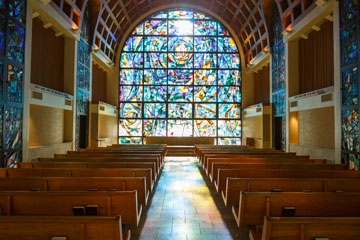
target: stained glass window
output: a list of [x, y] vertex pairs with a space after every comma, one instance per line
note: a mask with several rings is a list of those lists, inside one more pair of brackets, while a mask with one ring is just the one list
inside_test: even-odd
[[235, 41], [224, 26], [211, 16], [192, 9], [171, 9], [156, 13], [146, 19], [134, 29], [123, 46], [120, 62], [119, 117], [119, 143], [143, 143], [146, 136], [211, 136], [218, 138], [218, 144], [241, 144], [241, 84], [240, 57]]

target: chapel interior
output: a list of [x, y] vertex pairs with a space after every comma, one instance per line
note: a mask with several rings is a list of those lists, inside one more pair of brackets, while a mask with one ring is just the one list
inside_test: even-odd
[[329, 240], [360, 239], [360, 113], [359, 94], [360, 2], [356, 0], [66, 0], [0, 0], [0, 239], [24, 240], [123, 240], [137, 239], [203, 240], [281, 240]]

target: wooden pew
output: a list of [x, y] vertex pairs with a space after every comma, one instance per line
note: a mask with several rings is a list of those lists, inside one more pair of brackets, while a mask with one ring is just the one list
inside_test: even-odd
[[336, 170], [349, 170], [348, 165], [342, 164], [314, 164], [306, 162], [298, 161], [290, 162], [292, 161], [276, 161], [276, 164], [272, 161], [265, 161], [261, 164], [262, 160], [257, 160], [252, 163], [244, 162], [246, 163], [240, 162], [212, 162], [211, 172], [209, 173], [209, 177], [212, 183], [217, 177], [218, 169], [313, 169]]
[[226, 206], [230, 205], [234, 205], [239, 203], [240, 193], [241, 191], [246, 192], [271, 192], [275, 191], [292, 192], [301, 192], [305, 191], [316, 192], [333, 192], [337, 191], [348, 192], [360, 192], [360, 179], [354, 179], [350, 178], [346, 179], [340, 178], [301, 178], [303, 179], [295, 178], [227, 178], [226, 188], [227, 189], [221, 192], [222, 197]]
[[360, 217], [360, 193], [303, 193], [295, 193], [285, 192], [275, 193], [241, 192], [239, 204], [238, 206], [233, 206], [232, 209], [236, 222], [239, 227], [246, 225], [262, 225], [264, 221], [264, 216], [271, 217], [281, 217], [283, 214], [283, 207], [296, 207], [295, 217]]
[[327, 170], [306, 170], [284, 169], [218, 169], [218, 179], [214, 183], [217, 191], [220, 193], [226, 189], [226, 182], [228, 177], [235, 178], [360, 178], [360, 171], [349, 171]]
[[68, 240], [76, 239], [91, 240], [96, 240], [100, 239], [105, 240], [130, 240], [130, 230], [123, 231], [122, 227], [121, 216], [111, 217], [71, 216], [0, 216], [0, 240], [22, 240], [27, 239], [46, 240], [50, 240], [54, 237], [62, 237], [66, 236]]
[[133, 191], [137, 191], [138, 201], [139, 208], [147, 205], [149, 194], [149, 192], [146, 188], [146, 177], [9, 177], [7, 178], [0, 178], [0, 191], [50, 191]]
[[360, 218], [358, 217], [309, 217], [265, 217], [264, 221], [264, 225], [262, 233], [262, 240], [285, 239], [296, 239], [311, 240], [322, 237], [322, 239], [336, 240], [353, 239], [360, 239]]
[[151, 168], [152, 172], [152, 176], [154, 176], [154, 180], [155, 182], [157, 178], [156, 167], [155, 163], [147, 162], [104, 162], [100, 163], [92, 162], [57, 162], [51, 161], [49, 162], [18, 162], [17, 165], [18, 168], [147, 168]]
[[146, 189], [152, 189], [153, 184], [152, 180], [152, 176], [151, 169], [119, 169], [105, 168], [101, 169], [95, 168], [82, 169], [70, 168], [65, 169], [49, 168], [18, 168], [14, 169], [6, 168], [2, 168], [0, 171], [0, 177], [146, 177]]
[[133, 224], [134, 226], [138, 226], [142, 210], [143, 209], [138, 207], [137, 196], [137, 191], [104, 192], [72, 191], [50, 192], [44, 192], [20, 191], [8, 192], [2, 191], [0, 194], [0, 202], [2, 209], [3, 215], [10, 216], [23, 216], [28, 215], [45, 216], [73, 216], [73, 206], [99, 205], [99, 216], [116, 216], [121, 215], [123, 224]]

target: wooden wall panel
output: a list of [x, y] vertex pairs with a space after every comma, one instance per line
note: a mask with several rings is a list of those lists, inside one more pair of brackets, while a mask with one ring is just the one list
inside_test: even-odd
[[96, 102], [101, 101], [106, 103], [106, 99], [107, 79], [107, 73], [98, 67], [97, 65], [93, 64], [92, 75], [92, 101]]
[[300, 94], [327, 87], [333, 86], [334, 82], [334, 59], [333, 36], [333, 23], [328, 21], [321, 25], [321, 30], [317, 32], [318, 31], [312, 31], [309, 35], [307, 40], [303, 39], [299, 41], [299, 94]]
[[269, 66], [266, 66], [256, 73], [254, 73], [254, 104], [261, 103], [269, 103], [270, 101], [270, 72], [269, 74], [270, 69]]
[[41, 20], [36, 17], [33, 21], [32, 46], [31, 67], [31, 83], [33, 83], [46, 87], [59, 91], [63, 92], [64, 70], [64, 39], [61, 37], [56, 37], [54, 31], [50, 29], [45, 29]]

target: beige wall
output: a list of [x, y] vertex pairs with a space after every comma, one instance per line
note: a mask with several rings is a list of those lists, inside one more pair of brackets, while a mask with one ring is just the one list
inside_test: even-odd
[[34, 105], [30, 105], [29, 132], [29, 147], [42, 146], [50, 145], [54, 144], [63, 143], [64, 141], [64, 110], [60, 109], [45, 107]]
[[299, 145], [303, 146], [307, 146], [325, 148], [334, 148], [334, 140], [335, 142], [334, 133], [334, 107], [327, 107], [329, 108], [313, 109], [314, 110], [301, 111], [298, 113], [299, 127]]
[[117, 134], [118, 136], [117, 130], [117, 126], [118, 118], [114, 116], [102, 115], [101, 113], [99, 116], [99, 138], [108, 138], [110, 139], [106, 141], [106, 144], [113, 144], [117, 143]]
[[243, 120], [243, 137], [249, 137], [257, 139], [262, 139], [263, 137], [263, 120], [262, 116], [257, 116], [253, 117], [244, 117]]

